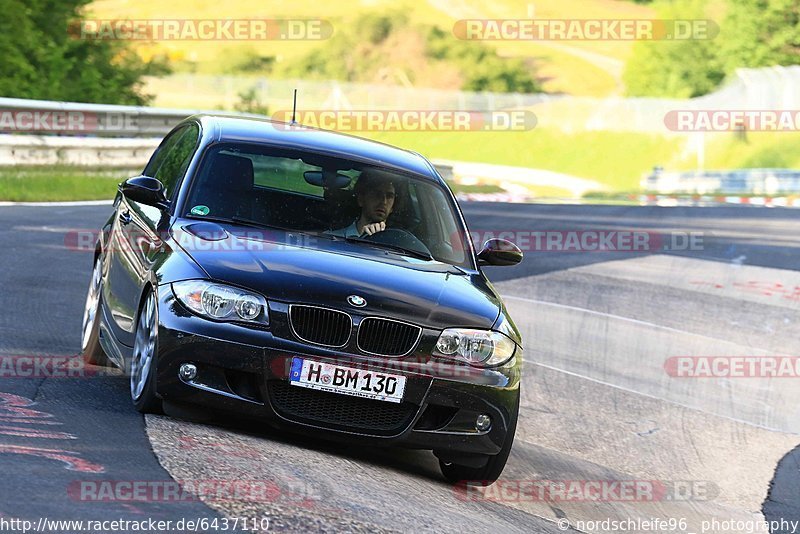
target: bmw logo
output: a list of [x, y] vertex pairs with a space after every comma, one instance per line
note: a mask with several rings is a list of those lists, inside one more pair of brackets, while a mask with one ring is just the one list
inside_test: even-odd
[[366, 301], [364, 298], [357, 295], [351, 295], [347, 297], [347, 299], [348, 303], [356, 307], [362, 307], [366, 306]]

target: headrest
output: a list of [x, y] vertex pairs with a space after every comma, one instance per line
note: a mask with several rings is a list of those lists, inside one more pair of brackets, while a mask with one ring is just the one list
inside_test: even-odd
[[209, 177], [210, 181], [219, 185], [219, 188], [235, 192], [252, 191], [254, 184], [254, 177], [253, 164], [251, 159], [227, 154], [215, 154], [209, 173]]

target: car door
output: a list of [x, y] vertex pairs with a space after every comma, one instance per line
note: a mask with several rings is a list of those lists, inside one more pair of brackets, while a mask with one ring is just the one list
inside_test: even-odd
[[[120, 343], [129, 346], [133, 345], [139, 301], [150, 270], [163, 246], [162, 233], [166, 231], [169, 214], [157, 208], [141, 204], [121, 195], [112, 228], [108, 258], [109, 270], [104, 290], [103, 297], [111, 316], [111, 327], [115, 336]], [[197, 147], [199, 138], [199, 125], [187, 124], [171, 132], [159, 146], [144, 171], [144, 175], [156, 178], [164, 185], [167, 198], [174, 199], [179, 184]]]

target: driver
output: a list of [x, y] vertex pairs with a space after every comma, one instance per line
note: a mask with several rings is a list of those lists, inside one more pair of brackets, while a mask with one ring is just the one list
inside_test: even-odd
[[360, 216], [347, 227], [331, 231], [332, 235], [343, 237], [357, 237], [373, 235], [386, 229], [386, 220], [392, 212], [395, 204], [396, 192], [393, 180], [387, 175], [374, 171], [363, 171], [354, 188], [354, 193], [361, 211]]

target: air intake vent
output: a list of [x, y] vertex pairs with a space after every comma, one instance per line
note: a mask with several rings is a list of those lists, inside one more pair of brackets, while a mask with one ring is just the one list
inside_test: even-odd
[[376, 435], [396, 435], [409, 426], [420, 407], [408, 402], [394, 403], [317, 391], [289, 385], [286, 381], [271, 380], [267, 383], [272, 403], [278, 413], [290, 420], [338, 430], [358, 431]]
[[411, 352], [419, 339], [421, 332], [421, 327], [402, 322], [386, 319], [369, 317], [364, 319], [360, 324], [358, 335], [358, 345], [360, 350], [366, 353], [387, 356], [402, 356]]
[[332, 347], [342, 347], [348, 343], [352, 326], [352, 321], [350, 316], [344, 312], [311, 306], [291, 305], [289, 312], [291, 329], [295, 336], [302, 341]]

